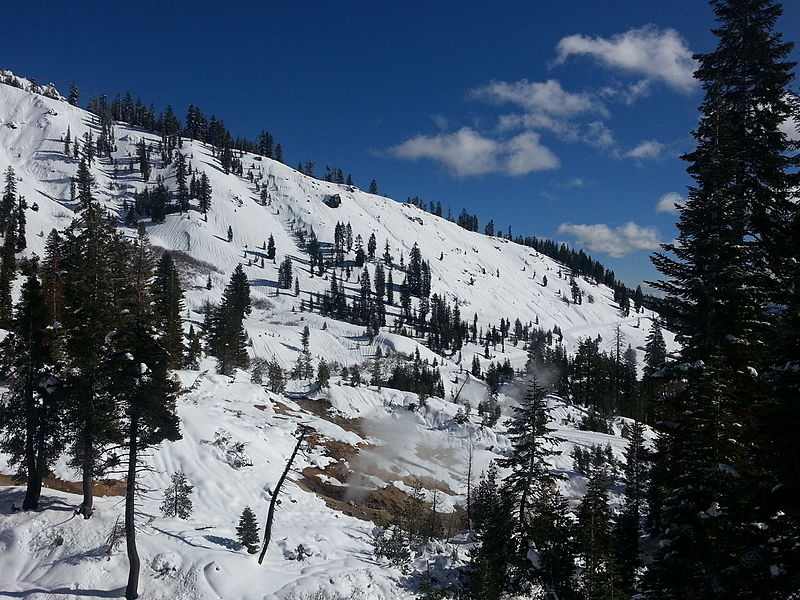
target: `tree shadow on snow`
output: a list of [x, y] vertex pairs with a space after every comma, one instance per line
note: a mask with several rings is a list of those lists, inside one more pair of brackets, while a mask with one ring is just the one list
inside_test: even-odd
[[0, 598], [6, 597], [11, 598], [25, 598], [33, 594], [45, 594], [49, 595], [58, 594], [68, 597], [73, 597], [117, 598], [124, 597], [125, 591], [125, 587], [121, 587], [109, 590], [87, 589], [74, 589], [66, 587], [52, 589], [34, 588], [12, 592], [0, 590]]
[[204, 535], [203, 538], [210, 542], [224, 547], [228, 549], [233, 551], [237, 551], [241, 549], [241, 545], [236, 541], [230, 538], [220, 536], [212, 535]]
[[[0, 487], [0, 515], [6, 515], [21, 512], [21, 508], [25, 495], [25, 488], [21, 486], [10, 486], [8, 487]], [[75, 512], [75, 507], [61, 498], [47, 496], [45, 488], [39, 502], [39, 508], [34, 511], [24, 511], [27, 512], [41, 512], [47, 510], [52, 511], [71, 512]]]

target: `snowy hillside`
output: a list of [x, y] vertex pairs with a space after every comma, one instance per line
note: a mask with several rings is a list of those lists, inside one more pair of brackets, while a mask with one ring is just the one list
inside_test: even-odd
[[[463, 319], [471, 323], [475, 314], [482, 329], [516, 318], [546, 330], [559, 326], [567, 352], [575, 352], [580, 339], [602, 335], [601, 349], [609, 352], [617, 325], [642, 362], [644, 342], [654, 315], [648, 310], [622, 318], [611, 289], [577, 277], [584, 303], [566, 302], [572, 296], [567, 268], [528, 247], [471, 232], [412, 206], [346, 186], [313, 179], [277, 161], [249, 154], [242, 155], [244, 177], [224, 173], [208, 144], [184, 139], [182, 149], [192, 168], [207, 175], [214, 194], [206, 221], [193, 202], [187, 214], [170, 213], [161, 225], [144, 221], [153, 245], [183, 253], [177, 262], [183, 278], [186, 308], [185, 329], [202, 324], [206, 302], [217, 303], [234, 267], [243, 263], [255, 304], [246, 322], [253, 359], [275, 360], [287, 371], [299, 360], [302, 327], [309, 325], [311, 356], [342, 367], [357, 365], [367, 372], [379, 347], [389, 363], [416, 353], [440, 364], [446, 394], [413, 411], [418, 394], [345, 382], [335, 370], [329, 389], [318, 391], [303, 381], [292, 381], [286, 394], [271, 393], [241, 370], [232, 378], [215, 374], [215, 359], [203, 358], [199, 371], [178, 371], [184, 390], [178, 402], [183, 440], [164, 444], [147, 459], [152, 470], [142, 478], [140, 551], [143, 565], [142, 598], [284, 598], [325, 588], [365, 599], [415, 597], [416, 585], [405, 573], [374, 557], [372, 539], [375, 522], [383, 525], [418, 481], [428, 502], [435, 498], [448, 533], [444, 541], [431, 542], [412, 559], [415, 567], [424, 571], [430, 561], [441, 571], [466, 559], [467, 540], [460, 532], [463, 517], [447, 516], [465, 503], [469, 456], [473, 454], [473, 484], [491, 460], [504, 455], [509, 446], [503, 417], [495, 428], [482, 427], [476, 408], [489, 396], [486, 383], [467, 374], [475, 354], [485, 364], [483, 345], [468, 343], [452, 357], [437, 356], [420, 340], [384, 330], [369, 339], [362, 327], [301, 310], [301, 303], [329, 291], [329, 275], [313, 274], [296, 232], [315, 233], [322, 245], [333, 244], [336, 223], [351, 223], [354, 236], [375, 234], [379, 258], [388, 242], [395, 285], [404, 279], [397, 263], [416, 243], [431, 266], [431, 291], [458, 305]], [[32, 598], [116, 595], [125, 582], [127, 563], [122, 547], [109, 553], [107, 539], [122, 510], [122, 497], [112, 495], [98, 500], [97, 516], [85, 522], [72, 514], [79, 497], [63, 491], [44, 490], [46, 510], [34, 515], [11, 512], [11, 504], [20, 505], [23, 487], [0, 487], [0, 591]], [[97, 117], [62, 100], [0, 84], [0, 173], [13, 166], [19, 192], [27, 199], [27, 254], [42, 256], [48, 232], [68, 226], [78, 207], [68, 199], [79, 161], [65, 156], [63, 138], [69, 129], [72, 139], [98, 135]], [[157, 146], [161, 137], [118, 122], [115, 127], [117, 172], [108, 157], [94, 160], [95, 197], [121, 220], [125, 204], [146, 185], [134, 164], [139, 141]], [[574, 505], [584, 491], [586, 478], [572, 470], [572, 448], [609, 445], [619, 460], [627, 442], [622, 437], [575, 429], [585, 411], [550, 397], [562, 454], [554, 458], [554, 467], [570, 477], [561, 485]], [[280, 497], [272, 543], [263, 566], [236, 543], [235, 525], [244, 506], [253, 508], [262, 526], [273, 488], [292, 450], [300, 423], [313, 428]], [[162, 518], [159, 508], [171, 474], [182, 469], [194, 487], [194, 515], [188, 520]], [[490, 348], [492, 361], [523, 369], [527, 356], [521, 343]], [[301, 295], [277, 287], [278, 264], [291, 256]], [[503, 386], [497, 402], [507, 417], [520, 394], [520, 385]], [[161, 174], [169, 188], [174, 184], [174, 164], [164, 168], [155, 160], [150, 184]], [[62, 458], [55, 474], [65, 482], [79, 479]], [[357, 294], [361, 269], [356, 266], [345, 284], [350, 294]], [[268, 236], [274, 236], [277, 261], [262, 260]], [[264, 206], [256, 185], [267, 185], [268, 201]], [[306, 558], [296, 556], [300, 543], [311, 553]], [[0, 455], [0, 473], [13, 473]], [[328, 204], [336, 194], [342, 203], [334, 209]], [[388, 306], [390, 323], [398, 307]]]

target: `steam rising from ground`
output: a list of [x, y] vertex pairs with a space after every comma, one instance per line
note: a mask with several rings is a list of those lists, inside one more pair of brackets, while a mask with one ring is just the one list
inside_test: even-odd
[[[419, 413], [410, 412], [395, 412], [388, 418], [369, 420], [364, 423], [364, 431], [370, 439], [375, 441], [376, 445], [360, 452], [351, 462], [352, 472], [347, 481], [346, 499], [359, 502], [372, 490], [385, 484], [401, 481], [409, 475], [417, 476], [430, 482], [431, 463], [450, 469], [457, 465], [461, 460], [460, 456], [456, 456], [456, 448], [438, 444], [434, 446], [425, 443], [425, 437], [420, 430], [422, 423]], [[446, 488], [446, 484], [441, 484], [440, 488]]]

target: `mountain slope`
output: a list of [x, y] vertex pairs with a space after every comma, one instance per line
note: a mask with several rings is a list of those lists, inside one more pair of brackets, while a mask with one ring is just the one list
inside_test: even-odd
[[[417, 243], [431, 267], [432, 292], [459, 304], [462, 318], [487, 329], [505, 319], [537, 322], [543, 329], [561, 328], [567, 350], [574, 351], [580, 338], [602, 336], [608, 350], [617, 325], [633, 348], [642, 347], [653, 315], [648, 311], [621, 319], [610, 288], [577, 278], [586, 299], [580, 306], [563, 301], [571, 295], [567, 270], [548, 257], [506, 240], [477, 234], [411, 206], [346, 186], [315, 180], [271, 159], [243, 154], [244, 177], [223, 173], [208, 144], [185, 139], [182, 149], [193, 167], [208, 175], [214, 194], [207, 222], [194, 204], [187, 214], [169, 214], [163, 224], [144, 222], [154, 245], [177, 251], [186, 293], [186, 328], [201, 324], [205, 302], [218, 302], [232, 269], [241, 262], [251, 282], [255, 308], [246, 322], [253, 358], [273, 359], [289, 370], [298, 359], [302, 326], [310, 326], [312, 356], [341, 366], [368, 365], [380, 346], [390, 365], [415, 352], [440, 364], [446, 395], [412, 411], [419, 400], [416, 394], [371, 386], [351, 387], [335, 374], [329, 390], [313, 391], [303, 382], [291, 382], [290, 395], [272, 394], [240, 372], [233, 378], [213, 374], [215, 361], [204, 358], [199, 371], [178, 371], [186, 392], [179, 401], [183, 440], [161, 446], [149, 459], [141, 499], [143, 596], [171, 598], [283, 598], [292, 593], [330, 587], [350, 598], [359, 589], [365, 598], [412, 597], [414, 587], [401, 572], [372, 558], [372, 522], [360, 519], [391, 513], [394, 492], [412, 493], [415, 481], [422, 482], [427, 500], [439, 488], [439, 510], [446, 513], [465, 501], [468, 456], [472, 449], [476, 474], [510, 448], [502, 418], [497, 428], [481, 427], [479, 417], [455, 418], [468, 405], [473, 410], [489, 396], [485, 383], [464, 373], [477, 353], [485, 367], [484, 347], [469, 343], [454, 357], [437, 356], [420, 341], [385, 330], [370, 340], [361, 327], [300, 310], [300, 301], [329, 290], [328, 276], [312, 276], [295, 231], [314, 232], [322, 243], [332, 243], [336, 222], [347, 223], [366, 240], [374, 231], [380, 256], [387, 240], [394, 258], [394, 283], [404, 278], [396, 263]], [[20, 501], [21, 487], [0, 488], [0, 588], [37, 597], [104, 596], [125, 581], [126, 560], [122, 553], [106, 555], [106, 538], [122, 509], [119, 497], [98, 501], [98, 515], [85, 523], [69, 517], [76, 496], [47, 490], [51, 509], [35, 515], [11, 514], [7, 507]], [[78, 161], [64, 156], [62, 138], [68, 129], [73, 139], [98, 132], [95, 116], [63, 101], [0, 84], [0, 170], [12, 165], [27, 203], [28, 254], [43, 255], [47, 232], [67, 226], [78, 208], [68, 200]], [[107, 157], [94, 161], [95, 197], [113, 214], [123, 217], [125, 203], [146, 186], [134, 164], [137, 142], [158, 146], [159, 136], [119, 123], [115, 124], [117, 173]], [[316, 434], [304, 449], [283, 492], [268, 558], [262, 568], [234, 542], [236, 520], [246, 504], [252, 506], [262, 521], [275, 483], [294, 444], [298, 424], [310, 425]], [[572, 425], [585, 411], [551, 398], [563, 454], [552, 465], [570, 476], [563, 487], [574, 504], [583, 492], [586, 479], [572, 471], [571, 449], [607, 443], [619, 459], [627, 443], [620, 436], [575, 430]], [[175, 470], [184, 470], [195, 487], [195, 514], [187, 522], [158, 516], [162, 492]], [[292, 256], [301, 296], [277, 288], [277, 264], [268, 261], [260, 268], [261, 246], [273, 234], [279, 259]], [[432, 560], [443, 573], [453, 551], [465, 560], [466, 540], [456, 535], [420, 550], [414, 561], [421, 570]], [[508, 359], [517, 370], [525, 366], [526, 352], [512, 343], [491, 350], [493, 362]], [[499, 406], [508, 416], [520, 391], [511, 384], [500, 391]], [[174, 166], [155, 165], [151, 181], [161, 174], [168, 186], [174, 186]], [[269, 203], [264, 207], [248, 174], [268, 187]], [[312, 551], [304, 562], [291, 559], [300, 543]], [[64, 480], [75, 479], [62, 458], [55, 473]], [[360, 270], [356, 267], [346, 287], [355, 295]], [[333, 209], [324, 201], [337, 194], [342, 202]], [[0, 471], [10, 473], [2, 460]]]

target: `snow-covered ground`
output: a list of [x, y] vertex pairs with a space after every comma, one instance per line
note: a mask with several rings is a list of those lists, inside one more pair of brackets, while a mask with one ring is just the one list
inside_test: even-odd
[[[442, 512], [465, 502], [467, 461], [472, 448], [475, 475], [509, 448], [503, 421], [494, 429], [482, 428], [474, 410], [487, 396], [487, 386], [463, 372], [484, 348], [467, 344], [459, 362], [438, 356], [447, 397], [429, 399], [425, 408], [408, 410], [416, 394], [365, 386], [353, 387], [334, 376], [330, 388], [305, 399], [271, 394], [240, 371], [234, 379], [214, 374], [214, 360], [204, 360], [200, 370], [178, 372], [186, 391], [179, 401], [183, 440], [162, 445], [146, 459], [152, 470], [142, 478], [139, 539], [143, 565], [142, 598], [275, 598], [325, 588], [369, 598], [414, 597], [403, 573], [374, 558], [371, 540], [374, 524], [344, 513], [359, 514], [360, 490], [392, 486], [408, 491], [413, 477], [445, 492], [439, 500]], [[419, 351], [423, 358], [436, 356], [419, 341], [384, 331], [369, 341], [362, 328], [299, 310], [301, 298], [276, 287], [277, 265], [268, 260], [260, 267], [261, 248], [271, 233], [277, 246], [277, 261], [292, 255], [302, 297], [329, 289], [328, 277], [312, 276], [292, 230], [314, 231], [321, 242], [332, 243], [336, 222], [348, 223], [365, 241], [375, 232], [379, 257], [387, 240], [396, 263], [417, 243], [432, 267], [432, 291], [460, 304], [461, 317], [469, 321], [477, 313], [480, 327], [498, 325], [501, 318], [561, 327], [566, 348], [572, 352], [581, 338], [603, 336], [602, 349], [609, 349], [617, 324], [633, 348], [642, 348], [653, 314], [648, 311], [621, 319], [609, 288], [576, 278], [586, 300], [579, 306], [563, 301], [570, 293], [567, 269], [536, 251], [504, 240], [472, 233], [417, 208], [353, 188], [312, 179], [274, 160], [243, 155], [245, 178], [223, 173], [207, 144], [184, 139], [183, 150], [193, 167], [208, 175], [214, 194], [207, 222], [195, 207], [186, 215], [170, 214], [164, 224], [147, 224], [154, 245], [184, 252], [193, 260], [179, 261], [186, 289], [186, 327], [200, 324], [205, 301], [217, 302], [234, 267], [243, 262], [256, 306], [246, 323], [253, 358], [275, 359], [287, 370], [298, 360], [302, 327], [310, 326], [312, 357], [343, 365], [368, 364], [379, 347], [390, 357]], [[121, 497], [99, 498], [96, 516], [87, 522], [72, 515], [79, 497], [48, 489], [43, 492], [47, 509], [34, 515], [10, 512], [12, 503], [20, 504], [24, 488], [0, 486], [0, 596], [46, 598], [120, 595], [128, 565], [122, 547], [108, 555], [106, 540], [123, 509]], [[28, 254], [43, 255], [47, 232], [70, 224], [75, 208], [69, 201], [69, 179], [76, 174], [77, 161], [64, 157], [62, 136], [69, 130], [73, 139], [98, 130], [92, 114], [55, 99], [0, 84], [0, 172], [12, 165], [18, 177], [18, 191], [27, 198]], [[262, 526], [272, 489], [294, 445], [300, 423], [320, 434], [304, 447], [283, 490], [270, 549], [262, 566], [235, 542], [235, 527], [243, 507], [253, 507]], [[121, 215], [123, 201], [145, 185], [137, 170], [127, 171], [140, 139], [157, 146], [159, 137], [121, 123], [116, 125], [118, 179], [108, 158], [95, 161], [96, 197], [111, 211]], [[622, 437], [575, 430], [566, 420], [580, 418], [581, 410], [552, 399], [554, 417], [563, 452], [553, 464], [570, 475], [563, 487], [574, 503], [583, 491], [585, 479], [572, 471], [571, 449], [576, 445], [609, 444], [619, 458], [626, 444]], [[194, 513], [188, 521], [162, 518], [158, 509], [172, 472], [183, 470], [194, 487]], [[325, 471], [318, 480], [354, 490], [342, 509], [311, 492], [302, 472], [309, 468]], [[493, 351], [493, 360], [523, 367], [527, 356], [511, 343]], [[241, 441], [251, 466], [237, 466], [231, 458], [231, 445]], [[263, 207], [249, 173], [268, 187], [270, 203]], [[453, 418], [465, 402], [474, 409], [469, 421], [459, 424]], [[151, 182], [161, 173], [169, 186], [174, 183], [173, 167], [154, 169]], [[61, 460], [55, 473], [64, 480], [78, 479]], [[303, 561], [294, 560], [294, 549], [301, 543], [313, 553]], [[504, 415], [510, 414], [514, 399], [502, 392], [499, 399]], [[329, 208], [323, 200], [336, 193], [342, 198], [339, 208]], [[346, 459], [334, 455], [332, 441], [349, 450]], [[360, 270], [355, 268], [348, 285], [355, 291]], [[12, 472], [0, 455], [0, 474]], [[402, 272], [394, 269], [394, 283], [402, 282]], [[227, 242], [228, 226], [233, 230], [233, 242]], [[456, 550], [464, 540], [450, 539]]]

